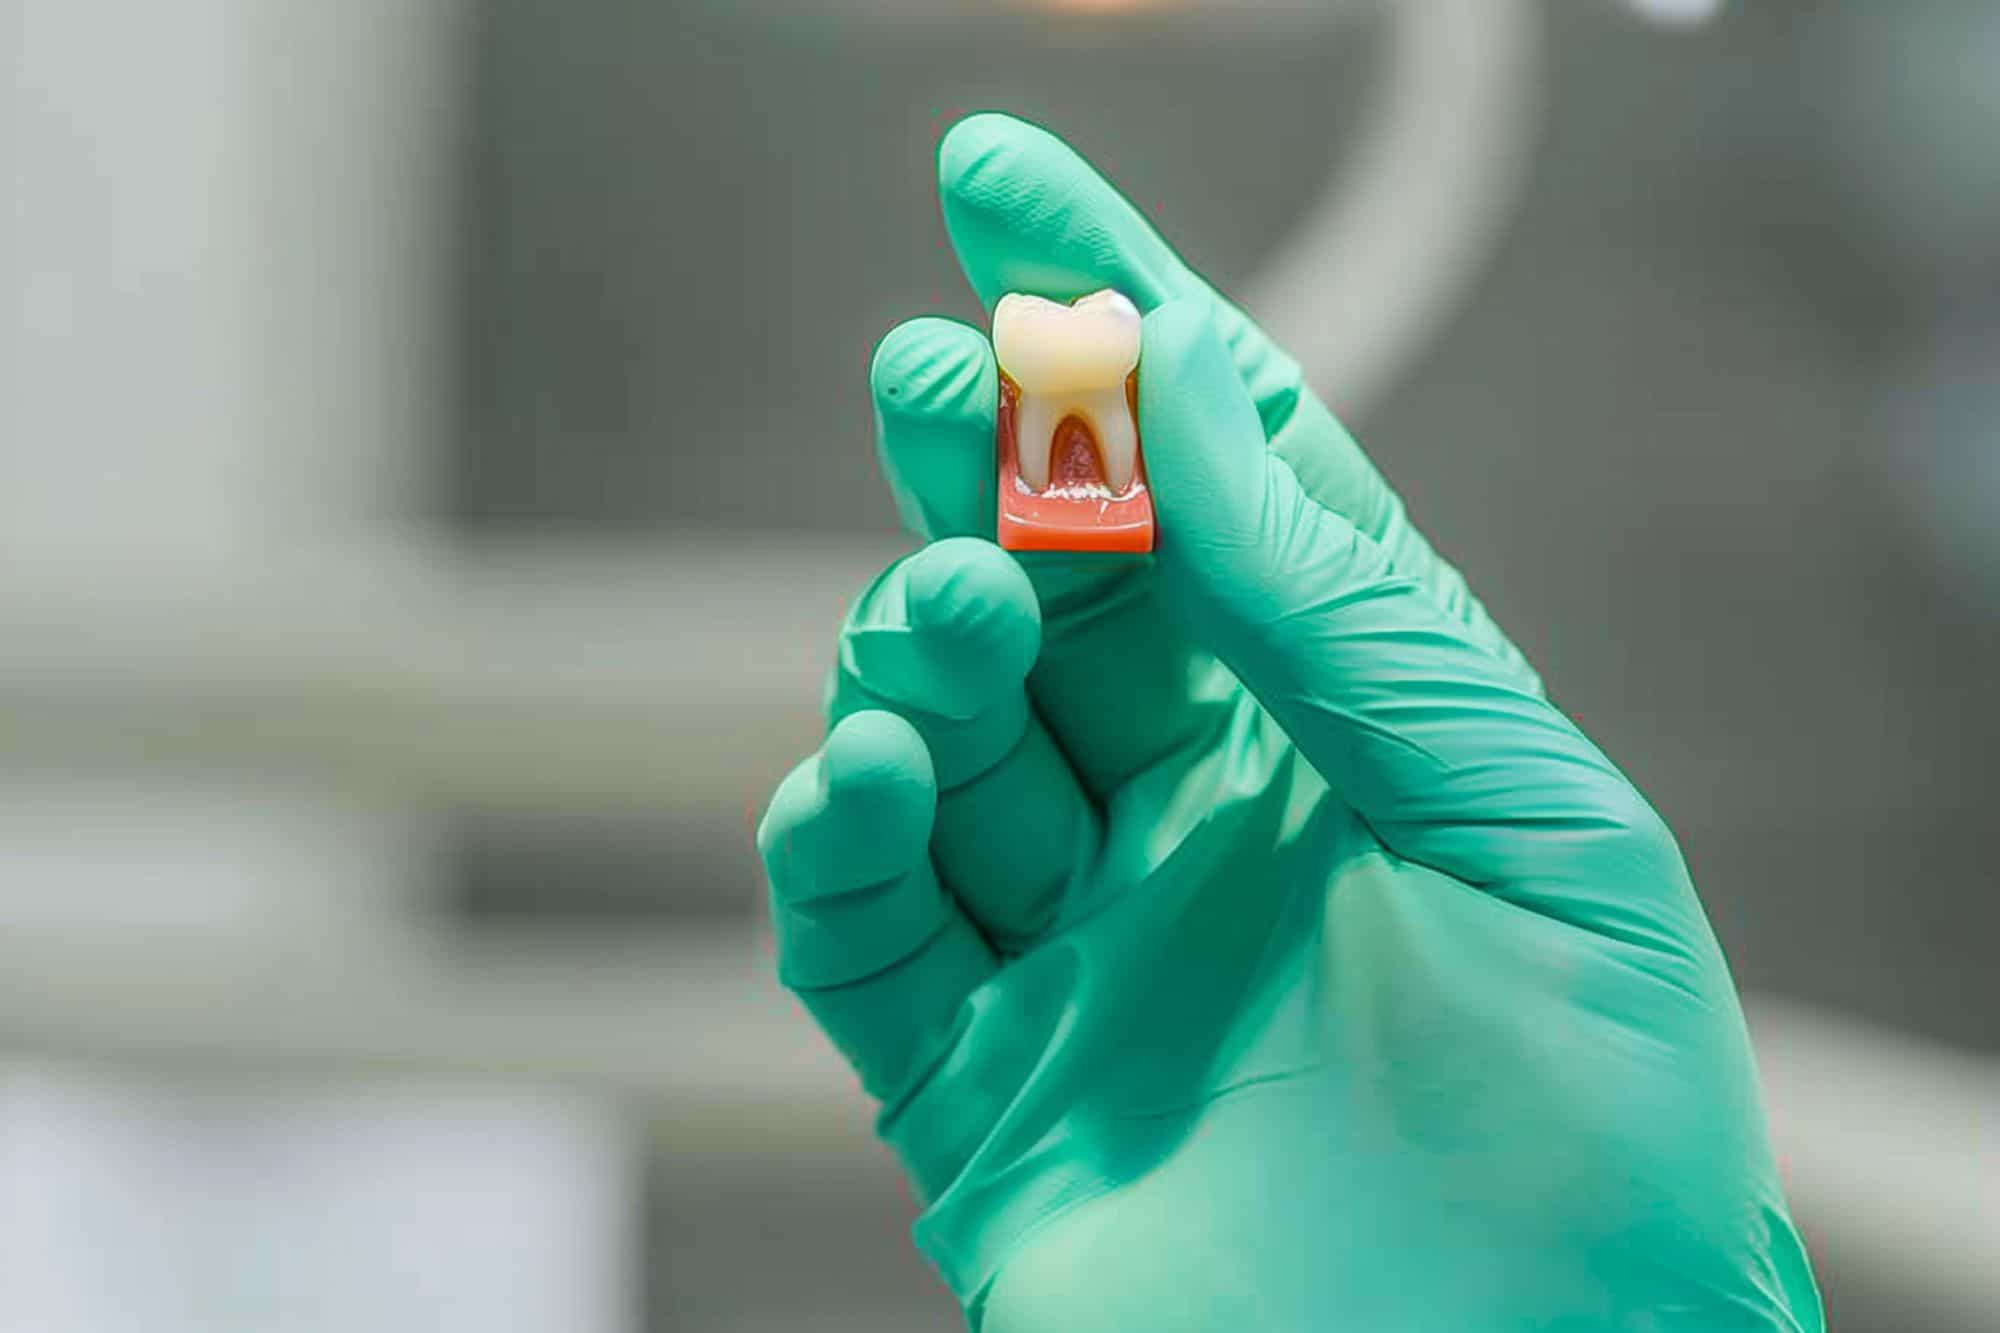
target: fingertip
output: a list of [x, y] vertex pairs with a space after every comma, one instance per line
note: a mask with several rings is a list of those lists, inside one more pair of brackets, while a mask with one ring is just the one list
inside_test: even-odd
[[760, 825], [757, 841], [778, 901], [800, 903], [845, 893], [902, 876], [925, 857], [935, 812], [936, 782], [928, 749], [909, 722], [879, 709], [851, 714], [834, 727], [818, 752], [796, 767], [779, 786]]
[[962, 119], [943, 137], [938, 150], [938, 189], [943, 216], [966, 277], [982, 304], [990, 311], [1008, 290], [1030, 290], [1057, 299], [1080, 295], [1090, 289], [1077, 275], [1060, 273], [1037, 257], [1044, 245], [1036, 233], [1052, 231], [1046, 209], [1038, 202], [1048, 181], [1082, 170], [1086, 178], [1094, 175], [1060, 139], [1045, 130], [1003, 112], [979, 112]]
[[843, 815], [868, 823], [875, 838], [892, 854], [922, 847], [928, 839], [935, 802], [935, 776], [929, 751], [915, 728], [903, 718], [885, 710], [862, 710], [845, 717], [833, 727], [821, 749], [819, 779], [825, 805], [841, 807]]
[[988, 341], [978, 329], [948, 318], [928, 316], [908, 320], [896, 326], [878, 342], [871, 360], [869, 382], [877, 411], [887, 416], [907, 417], [982, 411], [990, 417], [997, 390], [997, 375]]
[[998, 396], [998, 373], [988, 341], [977, 329], [943, 318], [925, 317], [900, 324], [878, 344], [870, 369], [871, 394], [876, 410], [876, 441], [881, 463], [904, 526], [919, 536], [933, 537], [992, 531], [994, 435]]
[[907, 564], [907, 615], [946, 675], [986, 686], [977, 692], [991, 699], [1022, 684], [1032, 666], [1040, 647], [1040, 609], [1034, 589], [1020, 562], [992, 543], [968, 536], [939, 541], [912, 558]]
[[941, 193], [947, 202], [966, 194], [997, 174], [1004, 176], [1024, 148], [1067, 148], [1050, 132], [1021, 118], [1000, 111], [982, 111], [969, 114], [954, 124], [941, 139], [938, 150], [938, 176]]
[[940, 141], [938, 156], [939, 195], [946, 227], [970, 285], [989, 310], [1006, 291], [1027, 291], [1055, 299], [1071, 299], [1111, 285], [1145, 309], [1189, 282], [1187, 270], [1136, 209], [1073, 147], [1046, 129], [1002, 112], [979, 112], [960, 120]]
[[1024, 570], [996, 546], [973, 538], [956, 538], [932, 544], [888, 570], [856, 603], [841, 634], [837, 670], [827, 708], [834, 717], [861, 710], [891, 709], [914, 725], [928, 748], [938, 790], [950, 791], [984, 772], [1013, 749], [1029, 719], [1024, 683], [1040, 647], [1039, 607]]

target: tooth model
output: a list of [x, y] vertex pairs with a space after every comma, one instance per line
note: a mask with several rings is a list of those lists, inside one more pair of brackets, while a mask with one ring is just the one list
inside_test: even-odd
[[1066, 305], [1022, 293], [1003, 295], [993, 315], [992, 339], [1001, 375], [998, 420], [998, 541], [1010, 550], [1147, 552], [1153, 548], [1153, 511], [1140, 452], [1136, 414], [1136, 370], [1140, 348], [1140, 315], [1133, 303], [1108, 288]]

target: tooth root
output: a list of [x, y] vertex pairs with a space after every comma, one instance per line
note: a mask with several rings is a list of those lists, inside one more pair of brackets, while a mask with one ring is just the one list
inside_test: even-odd
[[1063, 415], [1047, 397], [1023, 393], [1017, 404], [1014, 418], [1015, 424], [1017, 464], [1020, 478], [1030, 490], [1039, 493], [1048, 486], [1053, 434]]
[[1097, 444], [1107, 489], [1114, 495], [1122, 495], [1131, 485], [1136, 473], [1137, 434], [1123, 385], [1056, 396], [1021, 394], [1015, 409], [1016, 456], [1019, 475], [1029, 489], [1038, 493], [1046, 489], [1050, 482], [1052, 445], [1057, 428], [1069, 416], [1079, 417], [1089, 426]]
[[1091, 425], [1096, 437], [1108, 487], [1114, 495], [1122, 495], [1133, 483], [1136, 465], [1137, 437], [1123, 382], [1079, 396], [1076, 409]]

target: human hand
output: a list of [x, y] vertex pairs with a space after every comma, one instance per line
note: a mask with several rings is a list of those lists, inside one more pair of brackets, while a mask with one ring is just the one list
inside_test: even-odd
[[1300, 1329], [1821, 1329], [1818, 1296], [1775, 1174], [1735, 991], [1669, 830], [1623, 776], [1544, 696], [1538, 680], [1283, 353], [1187, 268], [1117, 193], [1053, 136], [992, 114], [957, 125], [939, 154], [944, 216], [966, 275], [988, 309], [1007, 290], [1064, 298], [1114, 286], [1145, 311], [1138, 414], [1160, 530], [1152, 559], [1013, 557], [992, 545], [995, 361], [978, 330], [920, 318], [886, 337], [871, 369], [882, 459], [908, 526], [931, 543], [886, 571], [853, 607], [840, 641], [826, 744], [780, 784], [758, 835], [772, 887], [781, 972], [883, 1105], [879, 1126], [928, 1204], [917, 1239], [986, 1333]]

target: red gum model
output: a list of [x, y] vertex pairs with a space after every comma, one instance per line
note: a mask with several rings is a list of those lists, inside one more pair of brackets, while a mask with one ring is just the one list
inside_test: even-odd
[[[1141, 444], [1131, 487], [1114, 498], [1107, 486], [1098, 444], [1089, 426], [1077, 416], [1067, 416], [1057, 425], [1050, 446], [1049, 487], [1037, 494], [1019, 478], [1016, 424], [1019, 387], [1002, 373], [997, 417], [998, 491], [997, 539], [1000, 546], [1013, 551], [1148, 553], [1154, 546], [1154, 516]], [[1136, 372], [1126, 378], [1126, 400], [1136, 422]]]

